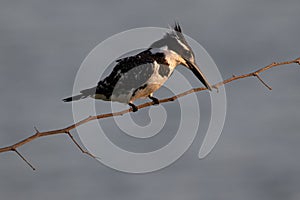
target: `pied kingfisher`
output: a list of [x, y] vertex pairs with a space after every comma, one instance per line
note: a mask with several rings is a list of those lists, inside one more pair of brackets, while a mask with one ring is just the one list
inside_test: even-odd
[[68, 102], [90, 97], [107, 101], [115, 101], [127, 104], [132, 107], [133, 113], [139, 109], [134, 105], [134, 101], [140, 98], [150, 98], [154, 104], [160, 104], [157, 98], [153, 97], [153, 93], [160, 88], [171, 75], [176, 66], [181, 64], [191, 70], [195, 75], [204, 85], [207, 89], [211, 90], [212, 88], [205, 77], [196, 64], [194, 54], [191, 48], [185, 39], [179, 24], [177, 22], [171, 30], [171, 31], [165, 34], [163, 38], [155, 42], [147, 49], [135, 55], [116, 60], [116, 64], [109, 76], [99, 81], [96, 87], [91, 88], [80, 91], [79, 95], [74, 96], [63, 99], [63, 101]]

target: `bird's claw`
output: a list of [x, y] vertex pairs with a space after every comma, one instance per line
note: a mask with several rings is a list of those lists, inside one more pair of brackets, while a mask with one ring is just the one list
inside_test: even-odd
[[158, 105], [159, 104], [159, 100], [156, 98], [152, 96], [150, 96], [148, 97], [152, 100], [154, 105]]
[[132, 112], [134, 112], [138, 111], [138, 107], [135, 105], [131, 103], [127, 104], [130, 106], [131, 106], [132, 110]]

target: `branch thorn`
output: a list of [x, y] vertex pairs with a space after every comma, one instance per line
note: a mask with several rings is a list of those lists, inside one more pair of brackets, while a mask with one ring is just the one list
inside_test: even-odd
[[30, 164], [30, 162], [26, 160], [27, 159], [23, 156], [22, 155], [16, 148], [12, 148], [12, 151], [16, 152], [19, 157], [33, 170], [37, 170], [32, 166], [34, 165]]
[[74, 138], [72, 134], [68, 131], [65, 131], [65, 132], [71, 139], [75, 145], [79, 148], [82, 153], [86, 154], [95, 159], [98, 159], [96, 158], [100, 159], [97, 157], [96, 157], [89, 152], [83, 149], [79, 144]]
[[34, 128], [36, 132], [36, 134], [39, 134], [41, 132], [37, 129], [38, 128], [34, 126]]
[[259, 73], [253, 73], [253, 76], [257, 77], [260, 82], [266, 87], [270, 90], [272, 90], [272, 88], [268, 85], [267, 84], [267, 83], [263, 81], [263, 79], [257, 74]]

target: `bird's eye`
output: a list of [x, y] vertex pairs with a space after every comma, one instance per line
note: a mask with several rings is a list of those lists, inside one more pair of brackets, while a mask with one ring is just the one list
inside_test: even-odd
[[190, 59], [190, 52], [188, 50], [184, 50], [184, 57], [188, 59], [189, 57]]

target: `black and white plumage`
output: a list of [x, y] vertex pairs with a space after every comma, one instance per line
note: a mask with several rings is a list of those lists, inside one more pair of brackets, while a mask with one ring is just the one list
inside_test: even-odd
[[171, 75], [176, 66], [181, 64], [189, 68], [206, 87], [211, 91], [211, 87], [207, 80], [195, 63], [194, 54], [191, 48], [186, 41], [182, 33], [181, 28], [178, 23], [176, 23], [172, 30], [161, 39], [155, 42], [147, 49], [135, 55], [117, 60], [117, 63], [109, 76], [99, 81], [96, 87], [83, 90], [78, 95], [64, 99], [65, 102], [68, 102], [90, 97], [107, 101], [115, 101], [123, 103], [126, 103], [132, 107], [133, 111], [137, 111], [137, 107], [133, 103], [136, 99], [149, 97], [154, 103], [158, 104], [158, 99], [152, 96], [154, 92], [160, 88]]

